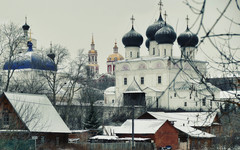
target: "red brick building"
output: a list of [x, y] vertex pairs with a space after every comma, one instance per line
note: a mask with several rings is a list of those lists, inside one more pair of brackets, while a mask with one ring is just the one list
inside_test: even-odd
[[68, 136], [71, 132], [52, 105], [48, 98], [44, 95], [29, 94], [19, 93], [14, 93], [4, 92], [0, 98], [0, 138], [6, 140], [19, 139], [26, 140], [31, 139], [35, 139], [37, 144], [42, 145], [49, 143], [53, 145], [58, 145], [68, 143]]
[[[157, 148], [163, 147], [170, 146], [174, 149], [177, 149], [178, 147], [178, 130], [172, 126], [170, 122], [166, 120], [155, 120], [135, 119], [134, 122], [134, 137], [139, 138], [149, 138], [154, 141], [155, 144]], [[132, 120], [128, 120], [124, 122], [121, 127], [117, 128], [115, 131], [116, 135], [120, 138], [131, 137], [132, 135]]]

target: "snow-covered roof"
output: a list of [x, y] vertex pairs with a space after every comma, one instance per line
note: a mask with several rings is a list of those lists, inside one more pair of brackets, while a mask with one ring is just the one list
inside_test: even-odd
[[220, 99], [235, 99], [240, 98], [240, 90], [236, 91], [220, 91]]
[[84, 133], [90, 131], [88, 130], [71, 130], [72, 133]]
[[[154, 56], [141, 56], [140, 58], [130, 59], [126, 59], [115, 62], [118, 63], [122, 63], [131, 62], [146, 61], [162, 60], [167, 60], [170, 58], [168, 57]], [[174, 60], [180, 60], [183, 58], [175, 57], [170, 57]], [[207, 61], [197, 60], [193, 60], [196, 62], [200, 62], [207, 63]]]
[[71, 133], [71, 132], [57, 112], [49, 100], [46, 95], [31, 94], [19, 93], [14, 93], [4, 92], [5, 95], [13, 107], [19, 117], [23, 122], [26, 126], [30, 132], [43, 132], [62, 133]]
[[154, 87], [147, 87], [142, 90], [145, 91], [146, 89], [150, 89], [156, 92], [162, 92], [162, 91]]
[[167, 120], [172, 121], [183, 124], [190, 126], [211, 126], [217, 114], [216, 112], [174, 112], [176, 113], [168, 112], [170, 113], [162, 112], [147, 112], [151, 115], [157, 119], [162, 120]]
[[[134, 141], [142, 141], [151, 140], [151, 138], [138, 138], [134, 137]], [[132, 138], [128, 137], [124, 137], [126, 138], [119, 138], [119, 140], [128, 141], [132, 141]]]
[[118, 136], [108, 136], [102, 135], [98, 135], [90, 138], [92, 140], [117, 140], [118, 138]]
[[115, 94], [115, 87], [111, 87], [107, 88], [104, 92], [104, 94]]
[[207, 133], [189, 126], [184, 125], [186, 126], [184, 126], [179, 124], [174, 124], [174, 127], [183, 132], [187, 134], [191, 137], [198, 138], [212, 138], [216, 137], [215, 135]]
[[[189, 79], [182, 80], [184, 81], [176, 82], [170, 87], [173, 90], [185, 90], [190, 88], [197, 90], [197, 91], [206, 90], [206, 85], [201, 83], [203, 82], [200, 81], [200, 80], [188, 78]], [[218, 88], [212, 84], [208, 82], [209, 83], [206, 83], [208, 87], [212, 89], [213, 90]]]
[[[117, 136], [108, 136], [102, 135], [99, 135], [89, 138], [91, 140], [113, 140], [126, 141], [130, 141], [133, 139], [129, 137], [128, 139], [128, 137], [124, 138], [120, 138]], [[143, 141], [150, 140], [150, 138], [138, 138], [134, 137], [134, 141]]]
[[[164, 120], [148, 119], [134, 119], [134, 133], [137, 134], [155, 134], [155, 133], [166, 121], [167, 120], [162, 121]], [[132, 121], [133, 120], [129, 119], [125, 121], [120, 127], [115, 129], [115, 133], [118, 134], [131, 134], [132, 132]]]
[[113, 136], [111, 135], [116, 135], [115, 132], [116, 129], [120, 127], [121, 126], [104, 126], [103, 129], [103, 133], [104, 135]]

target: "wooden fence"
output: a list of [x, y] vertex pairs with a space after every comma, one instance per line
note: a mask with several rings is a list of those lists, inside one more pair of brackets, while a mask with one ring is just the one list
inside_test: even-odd
[[[79, 143], [75, 144], [71, 144], [71, 147], [75, 149], [88, 150], [132, 150], [132, 146], [131, 143]], [[154, 143], [135, 143], [135, 150], [154, 150], [156, 149]]]

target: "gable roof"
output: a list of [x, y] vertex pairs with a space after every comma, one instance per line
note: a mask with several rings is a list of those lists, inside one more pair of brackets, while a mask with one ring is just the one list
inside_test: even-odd
[[134, 77], [134, 80], [133, 81], [124, 93], [144, 93], [136, 81]]
[[[137, 134], [155, 134], [158, 129], [166, 122], [166, 120], [162, 121], [163, 120], [149, 119], [134, 119], [134, 133]], [[115, 129], [115, 133], [118, 134], [131, 134], [132, 132], [132, 121], [133, 120], [129, 119], [125, 121], [120, 127]]]
[[21, 120], [23, 122], [30, 132], [42, 132], [63, 133], [71, 133], [71, 132], [51, 103], [47, 97], [46, 95], [30, 94], [20, 93], [16, 93], [4, 92], [4, 94], [10, 103]]
[[200, 127], [206, 126], [210, 126], [212, 125], [217, 114], [216, 112], [174, 112], [176, 113], [168, 112], [170, 113], [164, 112], [146, 112], [155, 118], [161, 120], [167, 120], [176, 122], [190, 126]]
[[149, 89], [155, 92], [160, 92], [158, 93], [162, 92], [164, 92], [154, 87], [147, 87], [142, 90], [144, 91], [148, 89]]
[[202, 131], [195, 128], [189, 126], [185, 126], [177, 124], [174, 124], [174, 127], [179, 130], [186, 134], [187, 134], [191, 137], [198, 138], [212, 138], [216, 137], [215, 135], [205, 132]]

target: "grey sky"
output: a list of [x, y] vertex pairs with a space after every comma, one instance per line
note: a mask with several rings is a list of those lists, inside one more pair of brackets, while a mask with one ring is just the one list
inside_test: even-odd
[[[141, 33], [145, 41], [146, 39], [145, 33], [148, 26], [152, 24], [159, 15], [159, 7], [157, 4], [160, 0], [78, 0], [0, 0], [0, 24], [12, 21], [17, 24], [23, 25], [25, 16], [28, 16], [28, 23], [31, 27], [33, 33], [32, 37], [38, 40], [38, 48], [43, 47], [49, 47], [50, 40], [55, 44], [60, 44], [68, 48], [72, 56], [75, 56], [78, 49], [85, 49], [85, 54], [90, 49], [91, 35], [93, 33], [96, 46], [99, 55], [98, 59], [100, 67], [100, 73], [106, 72], [106, 57], [113, 52], [112, 48], [116, 38], [120, 52], [124, 57], [124, 47], [121, 41], [123, 35], [130, 30], [131, 24], [130, 18], [133, 13], [136, 20], [135, 23], [135, 28], [137, 32]], [[186, 15], [189, 15], [191, 25], [195, 17], [182, 0], [163, 0], [163, 10], [166, 10], [168, 15], [167, 20], [168, 23], [173, 26], [178, 35], [186, 29]], [[206, 10], [207, 14], [204, 22], [209, 28], [213, 23], [213, 22], [219, 15], [217, 8], [221, 10], [223, 9], [227, 2], [226, 0], [208, 0]], [[237, 21], [240, 21], [239, 12], [235, 5], [235, 1], [233, 1], [229, 10], [228, 15]], [[230, 24], [223, 21], [216, 28], [213, 32], [220, 33], [228, 31]], [[174, 56], [181, 55], [176, 41], [174, 44]], [[147, 50], [144, 42], [141, 48], [141, 55], [147, 55]], [[237, 28], [233, 27], [232, 31], [239, 31], [239, 27]], [[204, 60], [204, 55], [199, 51], [199, 55]], [[210, 47], [206, 47], [209, 52]], [[194, 27], [191, 31], [195, 32]]]

